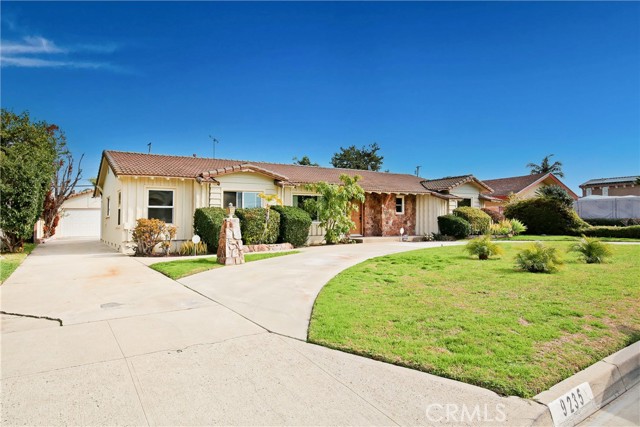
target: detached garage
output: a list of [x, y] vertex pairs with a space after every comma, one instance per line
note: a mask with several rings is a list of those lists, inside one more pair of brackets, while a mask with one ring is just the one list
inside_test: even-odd
[[63, 237], [100, 237], [100, 227], [101, 197], [93, 198], [93, 190], [91, 189], [72, 195], [62, 206], [62, 210], [61, 217], [56, 232], [56, 236]]

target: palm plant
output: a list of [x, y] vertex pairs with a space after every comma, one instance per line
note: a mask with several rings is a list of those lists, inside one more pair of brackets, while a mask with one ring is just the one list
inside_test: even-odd
[[490, 256], [495, 255], [499, 255], [503, 253], [502, 247], [491, 241], [490, 236], [485, 236], [483, 237], [475, 238], [467, 243], [465, 250], [471, 255], [477, 255], [480, 260], [487, 260]]
[[535, 243], [518, 253], [515, 259], [517, 268], [523, 270], [535, 273], [554, 273], [563, 262], [556, 248], [544, 246], [540, 241]]
[[610, 245], [608, 245], [595, 238], [589, 238], [583, 235], [581, 239], [574, 244], [569, 250], [573, 252], [578, 252], [580, 257], [587, 263], [602, 263], [608, 257], [612, 255]]
[[550, 164], [550, 158], [554, 156], [554, 154], [551, 154], [544, 157], [542, 161], [539, 165], [534, 163], [529, 163], [526, 167], [530, 169], [531, 174], [552, 173], [560, 177], [564, 177], [564, 173], [562, 171], [562, 162], [556, 161]]

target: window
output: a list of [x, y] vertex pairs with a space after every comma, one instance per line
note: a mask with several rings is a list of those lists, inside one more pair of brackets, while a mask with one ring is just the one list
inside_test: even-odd
[[305, 208], [305, 201], [310, 199], [314, 200], [318, 200], [319, 196], [299, 195], [293, 195], [293, 206], [298, 207], [307, 211], [311, 215], [312, 220], [317, 221], [318, 219], [318, 211], [310, 211]]
[[605, 186], [606, 187], [602, 187], [602, 196], [606, 196], [610, 195], [608, 193], [609, 187]]
[[122, 199], [121, 192], [118, 192], [118, 198], [117, 221], [117, 225], [121, 225], [121, 207]]
[[110, 217], [110, 197], [107, 197], [106, 202], [106, 216], [107, 218]]
[[396, 214], [404, 214], [404, 196], [397, 196], [395, 200], [395, 204]]
[[262, 200], [259, 196], [259, 192], [224, 192], [223, 197], [223, 206], [224, 208], [228, 207], [229, 203], [233, 204], [237, 208], [249, 208], [262, 207]]
[[150, 219], [158, 219], [168, 223], [173, 223], [174, 199], [174, 190], [149, 190], [148, 195], [148, 213], [147, 217]]
[[458, 202], [457, 206], [460, 207], [471, 207], [471, 200], [470, 198], [466, 198], [459, 201]]

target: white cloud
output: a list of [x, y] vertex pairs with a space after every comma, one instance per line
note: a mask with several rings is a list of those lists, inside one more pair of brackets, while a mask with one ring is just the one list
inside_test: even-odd
[[55, 43], [42, 37], [36, 36], [28, 36], [30, 37], [25, 37], [19, 42], [3, 41], [0, 45], [0, 51], [3, 54], [35, 54], [42, 53], [51, 54], [66, 53], [67, 51], [55, 45]]
[[9, 41], [1, 40], [0, 45], [0, 67], [42, 68], [61, 68], [84, 69], [105, 69], [118, 72], [127, 72], [124, 69], [108, 62], [90, 61], [75, 57], [78, 53], [107, 54], [115, 52], [118, 47], [114, 44], [81, 44], [70, 47], [60, 47], [51, 40], [38, 36], [28, 36], [19, 41]]
[[73, 68], [96, 69], [104, 68], [109, 69], [115, 69], [111, 64], [105, 63], [85, 61], [72, 61], [56, 60], [18, 56], [0, 56], [0, 63], [4, 67], [15, 67], [38, 68]]

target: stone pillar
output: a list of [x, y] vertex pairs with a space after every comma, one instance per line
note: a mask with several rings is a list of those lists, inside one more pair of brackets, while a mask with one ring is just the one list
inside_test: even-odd
[[245, 262], [241, 232], [240, 227], [240, 223], [238, 218], [225, 218], [220, 231], [219, 244], [217, 254], [217, 262], [224, 265], [235, 265], [242, 264]]

